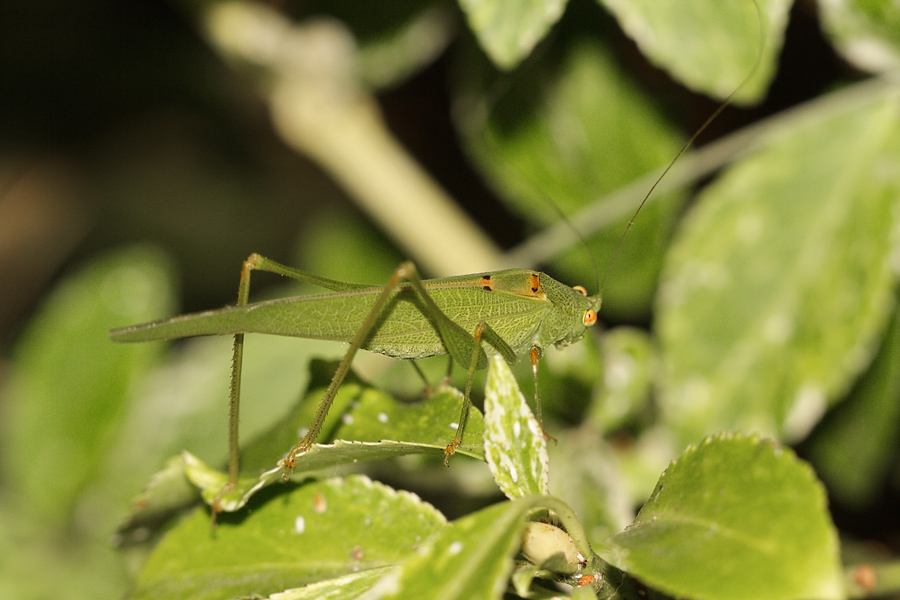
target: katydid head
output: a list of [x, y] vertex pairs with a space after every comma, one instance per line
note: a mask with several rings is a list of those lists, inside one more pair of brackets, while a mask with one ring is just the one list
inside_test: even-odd
[[554, 307], [544, 318], [541, 327], [541, 347], [551, 344], [559, 346], [564, 346], [579, 340], [584, 334], [587, 328], [591, 327], [597, 323], [601, 300], [600, 296], [589, 296], [585, 288], [581, 286], [569, 287], [553, 279], [545, 274], [541, 274], [541, 284], [543, 291]]

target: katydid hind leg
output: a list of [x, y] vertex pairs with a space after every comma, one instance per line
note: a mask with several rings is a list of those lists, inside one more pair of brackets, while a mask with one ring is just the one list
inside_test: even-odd
[[[375, 301], [335, 372], [322, 400], [307, 434], [289, 453], [284, 461], [285, 469], [283, 478], [287, 479], [296, 461], [296, 457], [309, 449], [318, 437], [336, 393], [348, 374], [353, 359], [371, 332], [394, 289], [403, 282], [408, 282], [419, 296], [425, 310], [432, 319], [450, 355], [450, 365], [454, 360], [468, 367], [466, 391], [459, 424], [454, 439], [444, 452], [449, 456], [459, 446], [468, 410], [474, 372], [487, 361], [482, 345], [485, 340], [510, 363], [515, 362], [516, 356], [510, 346], [486, 323], [480, 323], [474, 337], [443, 313], [430, 296], [412, 262], [405, 262], [395, 270]], [[239, 470], [238, 430], [242, 359], [244, 334], [235, 334], [231, 389], [229, 443], [230, 464], [229, 469], [229, 482], [216, 499], [236, 486]], [[299, 280], [326, 286], [331, 285], [331, 280], [320, 280], [313, 276], [270, 260], [258, 254], [252, 254], [243, 264], [238, 295], [238, 307], [249, 303], [251, 271], [258, 270], [270, 272]]]
[[354, 336], [346, 353], [339, 364], [325, 393], [324, 397], [320, 402], [313, 421], [307, 433], [301, 441], [291, 449], [284, 461], [285, 469], [281, 479], [287, 481], [296, 463], [297, 456], [309, 450], [320, 432], [328, 412], [339, 388], [348, 374], [353, 359], [371, 332], [379, 315], [390, 297], [391, 293], [400, 282], [408, 279], [410, 272], [415, 272], [415, 268], [411, 262], [405, 262], [396, 269], [376, 299], [359, 329]]
[[[319, 434], [331, 405], [338, 390], [349, 371], [353, 358], [370, 334], [394, 289], [403, 282], [409, 282], [422, 300], [424, 308], [434, 320], [439, 334], [448, 347], [452, 357], [461, 360], [459, 348], [466, 345], [470, 348], [474, 346], [471, 336], [458, 325], [449, 319], [437, 306], [424, 287], [414, 264], [408, 261], [403, 263], [395, 270], [386, 284], [379, 294], [351, 342], [347, 352], [341, 361], [321, 401], [309, 430], [302, 440], [290, 451], [284, 461], [285, 469], [283, 479], [287, 479], [296, 463], [297, 456], [309, 450]], [[480, 354], [469, 351], [464, 355], [477, 365]]]

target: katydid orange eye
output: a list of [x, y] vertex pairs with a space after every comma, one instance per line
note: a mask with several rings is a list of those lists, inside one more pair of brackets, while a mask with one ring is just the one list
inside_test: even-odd
[[589, 309], [584, 312], [583, 319], [583, 323], [585, 327], [594, 325], [597, 321], [597, 313], [593, 309]]
[[577, 285], [572, 288], [573, 289], [581, 293], [582, 295], [587, 296], [587, 291], [583, 286], [579, 286]]

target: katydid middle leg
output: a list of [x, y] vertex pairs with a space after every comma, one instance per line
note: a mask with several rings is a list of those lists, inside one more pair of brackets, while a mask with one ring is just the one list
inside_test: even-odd
[[471, 338], [471, 352], [468, 367], [468, 372], [463, 404], [455, 435], [451, 443], [446, 446], [444, 451], [445, 455], [444, 465], [448, 466], [449, 457], [455, 453], [461, 442], [464, 427], [471, 401], [471, 390], [475, 372], [477, 368], [479, 355], [483, 355], [482, 344], [485, 340], [493, 347], [512, 365], [516, 359], [515, 354], [506, 342], [484, 321], [479, 321]]

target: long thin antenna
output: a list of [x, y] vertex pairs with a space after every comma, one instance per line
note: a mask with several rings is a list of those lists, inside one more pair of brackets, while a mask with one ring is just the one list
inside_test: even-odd
[[757, 0], [753, 0], [757, 13], [760, 30], [760, 43], [755, 62], [752, 69], [743, 80], [693, 134], [661, 173], [644, 197], [629, 221], [617, 245], [609, 262], [599, 287], [599, 291], [601, 295], [612, 267], [627, 235], [639, 214], [659, 184], [676, 162], [693, 144], [696, 140], [719, 115], [730, 105], [733, 99], [748, 83], [755, 75], [761, 64], [765, 48], [766, 29], [764, 16]]
[[[570, 232], [574, 234], [580, 245], [584, 250], [592, 266], [594, 277], [594, 283], [599, 285], [600, 281], [599, 276], [600, 270], [596, 258], [590, 248], [584, 235], [574, 224], [570, 218], [559, 208], [559, 206], [538, 190], [541, 194], [547, 205], [556, 213], [558, 220], [566, 226]], [[608, 268], [606, 273], [608, 276]]]

